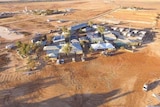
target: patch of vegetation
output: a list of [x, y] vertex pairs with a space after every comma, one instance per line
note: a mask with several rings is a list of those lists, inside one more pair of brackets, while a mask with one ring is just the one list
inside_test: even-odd
[[62, 48], [62, 51], [68, 56], [72, 49], [72, 46], [71, 48], [70, 43], [65, 44]]
[[31, 43], [29, 44], [30, 43], [26, 44], [28, 43], [22, 43], [21, 41], [17, 41], [19, 42], [16, 42], [16, 45], [18, 49], [18, 53], [23, 57], [26, 57], [34, 53], [37, 53], [35, 54], [40, 55], [41, 52], [39, 51], [42, 51], [42, 47], [40, 45]]
[[139, 10], [144, 10], [144, 8], [140, 7], [133, 6], [131, 7], [122, 7], [122, 9], [126, 9]]
[[34, 13], [32, 14], [39, 15], [49, 15], [56, 14], [65, 13], [63, 11], [55, 10], [48, 9], [46, 10], [35, 10], [31, 11]]
[[19, 32], [25, 35], [23, 36], [28, 36], [32, 34], [30, 32], [22, 31], [23, 32]]

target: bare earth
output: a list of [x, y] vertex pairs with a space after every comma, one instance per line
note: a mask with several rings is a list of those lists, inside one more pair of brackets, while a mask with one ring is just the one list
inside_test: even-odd
[[[152, 97], [152, 93], [160, 93], [160, 86], [155, 87], [152, 91], [146, 92], [142, 91], [143, 84], [148, 81], [152, 81], [160, 78], [160, 43], [160, 26], [159, 21], [155, 26], [153, 23], [156, 16], [160, 13], [159, 0], [128, 0], [120, 0], [116, 2], [103, 2], [106, 0], [83, 0], [79, 1], [72, 1], [41, 3], [43, 2], [38, 3], [12, 4], [0, 4], [0, 11], [15, 11], [22, 10], [26, 6], [30, 9], [60, 9], [71, 8], [76, 9], [74, 13], [65, 16], [61, 15], [42, 16], [30, 15], [18, 15], [11, 18], [0, 19], [0, 26], [6, 26], [12, 29], [17, 29], [17, 31], [25, 31], [33, 33], [38, 32], [47, 32], [51, 29], [61, 26], [74, 24], [77, 21], [83, 21], [91, 19], [95, 21], [101, 21], [93, 17], [98, 16], [101, 20], [105, 18], [107, 19], [113, 18], [116, 20], [120, 20], [124, 23], [118, 26], [129, 26], [142, 29], [155, 27], [156, 34], [154, 40], [147, 43], [138, 51], [134, 53], [120, 52], [114, 56], [110, 57], [105, 57], [98, 54], [92, 54], [90, 59], [85, 62], [68, 63], [61, 65], [50, 64], [43, 68], [41, 72], [38, 72], [32, 75], [25, 75], [20, 72], [16, 72], [15, 66], [22, 67], [23, 65], [23, 61], [13, 53], [11, 54], [6, 54], [1, 50], [0, 54], [0, 107], [144, 107], [147, 105], [155, 105], [159, 104], [158, 100]], [[107, 12], [112, 9], [118, 8], [121, 2], [121, 6], [137, 6], [146, 8], [146, 10], [141, 10], [137, 11], [129, 10], [119, 9], [108, 14]], [[53, 22], [49, 23], [45, 21], [48, 19], [65, 19], [70, 22], [62, 23]], [[6, 45], [3, 45], [12, 42], [1, 37], [0, 39], [4, 43], [0, 45], [1, 49]], [[9, 63], [3, 61], [9, 57]], [[134, 21], [142, 21], [148, 23], [140, 23]], [[102, 17], [100, 15], [106, 12]]]

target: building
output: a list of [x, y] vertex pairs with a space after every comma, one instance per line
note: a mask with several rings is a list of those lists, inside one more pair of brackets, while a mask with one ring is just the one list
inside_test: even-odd
[[104, 37], [105, 41], [116, 40], [117, 39], [116, 35], [115, 35], [111, 32], [109, 31], [104, 33]]
[[83, 51], [81, 46], [79, 42], [75, 42], [71, 44], [72, 49], [71, 53], [82, 54], [83, 54]]
[[95, 50], [95, 51], [98, 50], [107, 50], [105, 49], [112, 50], [116, 48], [110, 43], [97, 43], [95, 44], [91, 44], [91, 48]]
[[99, 33], [91, 32], [86, 34], [88, 35], [87, 36], [90, 42], [93, 43], [103, 42], [103, 38], [102, 37]]
[[[79, 42], [74, 42], [70, 44], [71, 50], [70, 54], [83, 54], [83, 51], [81, 46]], [[59, 50], [59, 53], [63, 54], [64, 53], [65, 53], [62, 48]], [[62, 47], [65, 45], [66, 45], [65, 43]]]
[[60, 45], [58, 44], [64, 44], [65, 42], [65, 37], [62, 35], [57, 35], [59, 36], [54, 36], [52, 40], [54, 44]]
[[78, 24], [70, 27], [70, 30], [72, 34], [76, 31], [80, 29], [82, 29], [88, 27], [88, 24], [86, 23], [80, 23], [82, 24]]
[[52, 46], [46, 46], [42, 49], [45, 51], [46, 51], [47, 56], [51, 58], [57, 58], [59, 54], [59, 51], [61, 47], [56, 45]]

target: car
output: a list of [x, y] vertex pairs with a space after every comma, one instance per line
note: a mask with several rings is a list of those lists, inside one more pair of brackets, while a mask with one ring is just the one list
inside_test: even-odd
[[143, 90], [144, 91], [148, 91], [148, 84], [144, 84], [143, 87], [142, 91]]

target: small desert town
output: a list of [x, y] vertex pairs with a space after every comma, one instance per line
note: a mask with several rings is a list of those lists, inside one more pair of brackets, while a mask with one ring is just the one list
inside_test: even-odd
[[32, 0], [0, 0], [0, 107], [160, 107], [160, 0]]

